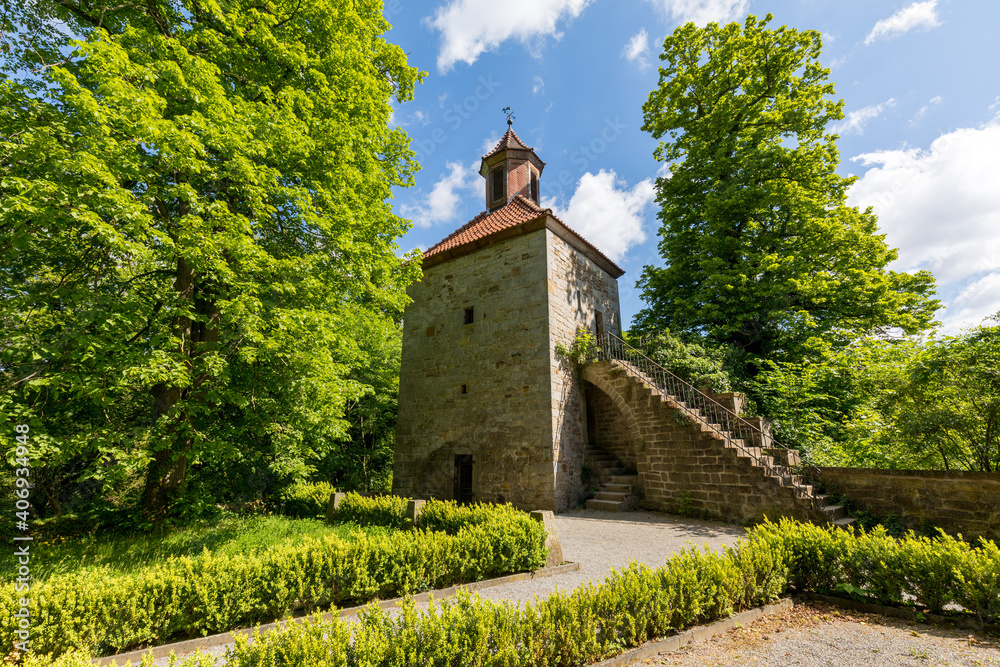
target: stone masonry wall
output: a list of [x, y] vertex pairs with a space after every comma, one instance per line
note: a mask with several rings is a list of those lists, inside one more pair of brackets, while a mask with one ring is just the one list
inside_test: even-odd
[[[555, 509], [550, 380], [552, 361], [548, 341], [547, 231], [543, 229], [503, 241], [425, 269], [423, 280], [407, 290], [413, 301], [405, 310], [393, 493], [420, 498], [452, 498], [455, 454], [473, 454], [473, 498], [478, 501], [509, 501], [524, 509]], [[474, 323], [463, 324], [464, 308], [474, 307]]]
[[920, 529], [926, 524], [939, 527], [952, 534], [961, 533], [966, 539], [981, 536], [1000, 541], [1000, 473], [953, 471], [889, 470], [825, 467], [815, 469], [818, 480], [826, 489], [846, 496], [855, 507], [866, 510], [879, 518], [890, 516], [899, 517], [907, 528]]
[[637, 469], [644, 495], [641, 504], [646, 508], [676, 513], [688, 513], [743, 522], [757, 521], [764, 517], [788, 516], [804, 521], [813, 519], [808, 501], [796, 498], [792, 488], [780, 486], [747, 458], [741, 456], [720, 437], [701, 425], [691, 421], [656, 390], [650, 388], [628, 374], [614, 362], [607, 361], [587, 365], [582, 377], [609, 396], [639, 441]]
[[557, 345], [571, 346], [579, 327], [595, 331], [597, 312], [602, 314], [605, 330], [620, 334], [619, 299], [617, 281], [589, 258], [550, 230], [546, 229], [547, 249], [550, 341], [549, 339], [552, 446], [556, 484], [556, 511], [577, 505], [583, 494], [583, 452], [588, 440], [585, 397], [583, 387], [572, 364], [555, 350]]
[[638, 460], [638, 452], [641, 441], [632, 433], [624, 416], [609, 396], [592, 384], [587, 383], [586, 389], [589, 418], [589, 435], [591, 443], [616, 456], [627, 467], [635, 471]]

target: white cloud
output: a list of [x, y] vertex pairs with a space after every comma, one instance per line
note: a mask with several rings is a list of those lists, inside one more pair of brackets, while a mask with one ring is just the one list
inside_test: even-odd
[[722, 23], [741, 18], [747, 14], [749, 4], [749, 0], [649, 0], [653, 5], [658, 8], [666, 15], [684, 23], [691, 21], [702, 26], [713, 21]]
[[932, 106], [936, 106], [943, 103], [943, 97], [939, 95], [930, 99], [927, 104], [923, 106], [917, 111], [909, 122], [909, 126], [915, 126], [918, 122], [921, 119], [925, 116]]
[[540, 92], [544, 93], [545, 82], [541, 77], [537, 75], [533, 77], [533, 81], [532, 90], [533, 94], [537, 94]]
[[940, 319], [950, 328], [977, 323], [1000, 307], [1000, 192], [1000, 162], [995, 158], [1000, 152], [1000, 118], [980, 128], [964, 128], [941, 136], [933, 142], [928, 150], [905, 148], [859, 155], [853, 160], [869, 168], [848, 194], [851, 205], [874, 207], [888, 244], [899, 249], [899, 259], [892, 265], [898, 270], [929, 269], [937, 279], [941, 297], [952, 303]]
[[911, 4], [889, 17], [878, 21], [867, 36], [864, 43], [868, 45], [880, 39], [889, 38], [903, 34], [915, 28], [921, 28], [929, 29], [940, 25], [936, 11], [937, 0], [927, 0], [922, 2], [916, 2]]
[[492, 131], [483, 141], [480, 151], [480, 155], [485, 155], [492, 151], [496, 147], [499, 142], [501, 137], [496, 131]]
[[581, 177], [577, 187], [566, 208], [560, 207], [557, 201], [545, 200], [541, 205], [553, 208], [555, 214], [568, 225], [614, 261], [620, 261], [629, 249], [646, 240], [646, 234], [643, 228], [643, 213], [656, 196], [652, 179], [646, 179], [629, 188], [627, 183], [619, 179], [614, 171], [601, 170], [597, 174], [587, 172]]
[[642, 68], [648, 67], [649, 63], [647, 57], [649, 53], [649, 43], [647, 33], [645, 29], [641, 29], [640, 32], [633, 36], [625, 47], [622, 54], [628, 60], [637, 64]]
[[843, 120], [831, 126], [831, 131], [840, 135], [855, 134], [862, 134], [865, 126], [869, 122], [879, 117], [885, 109], [895, 107], [895, 100], [891, 98], [885, 102], [875, 105], [867, 106], [861, 109], [855, 111], [849, 112]]
[[458, 214], [463, 194], [472, 195], [480, 192], [482, 182], [475, 164], [466, 166], [459, 162], [449, 162], [445, 165], [450, 171], [442, 175], [430, 192], [420, 204], [402, 206], [402, 214], [412, 219], [417, 226], [426, 228], [436, 224], [441, 224], [453, 221]]
[[424, 20], [427, 24], [441, 33], [442, 42], [437, 61], [438, 71], [447, 72], [458, 62], [474, 63], [483, 52], [494, 49], [507, 39], [516, 38], [531, 49], [536, 50], [535, 40], [548, 35], [558, 40], [561, 36], [556, 27], [560, 20], [576, 18], [592, 0], [506, 0], [502, 2], [485, 2], [481, 0], [451, 0], [448, 4], [439, 8], [433, 17]]
[[948, 310], [943, 333], [953, 335], [959, 333], [964, 328], [981, 324], [984, 318], [1000, 311], [1000, 272], [993, 272], [966, 286], [955, 299]]

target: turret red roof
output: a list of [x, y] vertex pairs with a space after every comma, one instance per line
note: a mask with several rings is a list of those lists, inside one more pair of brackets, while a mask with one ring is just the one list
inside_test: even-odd
[[[524, 150], [533, 152], [533, 148], [528, 146], [521, 141], [510, 126], [494, 149], [482, 157], [483, 161], [500, 152], [506, 150]], [[543, 167], [545, 163], [539, 159]]]
[[543, 218], [550, 218], [573, 237], [606, 262], [612, 270], [621, 275], [623, 271], [595, 247], [553, 215], [551, 209], [543, 209], [521, 195], [517, 195], [501, 208], [491, 212], [485, 211], [476, 216], [469, 222], [423, 253], [424, 260], [433, 256], [466, 246], [483, 246], [482, 240], [506, 230], [537, 220], [544, 226]]

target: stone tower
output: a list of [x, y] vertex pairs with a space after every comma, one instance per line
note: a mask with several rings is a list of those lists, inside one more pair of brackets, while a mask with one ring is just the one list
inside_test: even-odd
[[545, 165], [510, 127], [494, 149], [482, 158], [480, 174], [484, 177], [486, 210], [423, 254], [423, 278], [407, 289], [412, 301], [405, 310], [393, 491], [400, 496], [514, 503], [521, 508], [561, 510], [576, 505], [582, 493], [583, 450], [588, 439], [585, 395], [570, 363], [555, 351], [558, 344], [570, 346], [578, 328], [621, 333], [617, 279], [624, 271], [548, 210], [539, 207], [539, 180]]

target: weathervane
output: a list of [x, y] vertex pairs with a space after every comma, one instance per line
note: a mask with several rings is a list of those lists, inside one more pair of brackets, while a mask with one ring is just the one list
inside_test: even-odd
[[508, 105], [501, 110], [507, 115], [507, 123], [509, 127], [512, 126], [512, 122], [515, 117], [514, 112]]

